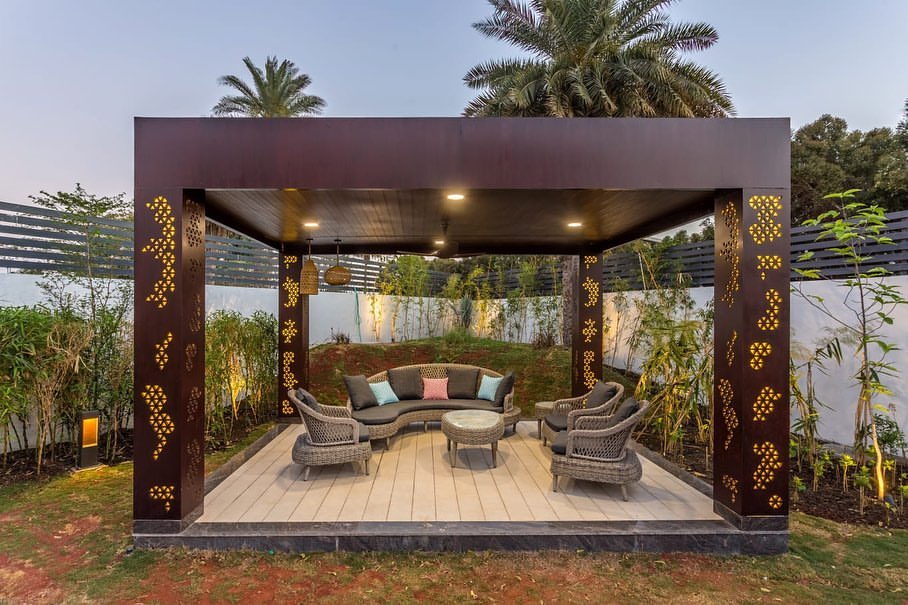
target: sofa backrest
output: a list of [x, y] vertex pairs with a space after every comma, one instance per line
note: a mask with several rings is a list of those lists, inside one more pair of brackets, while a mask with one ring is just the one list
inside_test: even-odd
[[[473, 365], [448, 363], [436, 363], [432, 364], [417, 364], [405, 366], [400, 366], [400, 368], [417, 368], [423, 378], [447, 378], [449, 368], [455, 368], [478, 369], [479, 373], [478, 381], [484, 375], [495, 378], [503, 376], [502, 374], [488, 369]], [[366, 378], [369, 383], [375, 383], [388, 380], [388, 371], [386, 370], [370, 376]]]

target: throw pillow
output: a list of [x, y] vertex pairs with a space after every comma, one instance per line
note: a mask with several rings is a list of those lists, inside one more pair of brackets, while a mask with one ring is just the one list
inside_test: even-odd
[[477, 399], [482, 399], [490, 401], [495, 401], [497, 389], [503, 380], [503, 377], [494, 378], [483, 374], [480, 384], [480, 387], [477, 395]]
[[413, 400], [422, 399], [423, 393], [423, 386], [420, 374], [418, 368], [396, 368], [388, 371], [389, 382], [395, 394], [399, 400]]
[[297, 390], [296, 397], [311, 409], [320, 414], [324, 414], [322, 407], [315, 397], [305, 389], [299, 388]]
[[450, 368], [447, 373], [448, 379], [448, 390], [447, 394], [450, 399], [476, 399], [478, 376], [479, 368]]
[[441, 379], [423, 378], [423, 400], [449, 400], [448, 392], [449, 380], [450, 379], [446, 378]]
[[608, 385], [600, 380], [594, 386], [586, 400], [585, 407], [590, 408], [597, 407], [609, 400], [617, 393], [617, 388], [611, 385]]
[[384, 405], [390, 403], [398, 402], [399, 399], [388, 381], [383, 381], [375, 383], [370, 383], [369, 385], [377, 401], [378, 405]]
[[615, 426], [626, 420], [639, 410], [639, 403], [632, 397], [628, 397], [618, 408], [614, 414], [610, 416], [605, 428], [610, 428]]
[[495, 403], [499, 406], [504, 406], [504, 399], [508, 393], [510, 393], [513, 388], [515, 379], [514, 373], [509, 371], [502, 379], [497, 388], [495, 394]]
[[350, 398], [351, 404], [355, 410], [360, 410], [372, 407], [377, 406], [378, 402], [364, 374], [356, 376], [344, 376], [344, 382]]

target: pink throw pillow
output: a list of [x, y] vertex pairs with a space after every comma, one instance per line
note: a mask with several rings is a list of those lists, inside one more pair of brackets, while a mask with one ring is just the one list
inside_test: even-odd
[[435, 379], [431, 378], [422, 378], [424, 390], [423, 397], [424, 400], [447, 400], [449, 399], [447, 391], [448, 378]]

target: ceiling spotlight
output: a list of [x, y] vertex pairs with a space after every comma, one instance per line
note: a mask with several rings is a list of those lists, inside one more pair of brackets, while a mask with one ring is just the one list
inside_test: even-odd
[[311, 222], [305, 222], [304, 221], [303, 226], [307, 228], [317, 228], [319, 227], [319, 223], [310, 221]]
[[573, 228], [578, 228], [582, 227], [582, 223], [580, 222], [569, 222], [566, 227]]
[[436, 245], [444, 245], [445, 243], [445, 241], [443, 240], [435, 240], [434, 243]]
[[462, 200], [465, 198], [464, 194], [457, 193], [447, 194], [447, 199], [457, 201]]

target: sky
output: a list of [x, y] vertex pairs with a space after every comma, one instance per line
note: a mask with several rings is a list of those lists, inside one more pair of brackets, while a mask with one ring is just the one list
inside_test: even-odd
[[[195, 0], [140, 2], [133, 0], [0, 0], [0, 201], [28, 203], [28, 196], [42, 191], [71, 191], [78, 182], [95, 195], [133, 194], [133, 116], [206, 116], [227, 89], [217, 85], [219, 75], [245, 75], [242, 58], [248, 55], [260, 66], [268, 54], [291, 60], [313, 80], [307, 91], [326, 99], [325, 116], [458, 116], [474, 93], [462, 84], [462, 77], [473, 65], [488, 59], [516, 55], [516, 51], [504, 43], [485, 39], [469, 26], [492, 12], [486, 0], [312, 0], [247, 2]], [[866, 129], [897, 124], [908, 93], [908, 0], [762, 0], [678, 0], [669, 10], [674, 21], [706, 21], [720, 32], [718, 45], [690, 57], [721, 75], [741, 117], [790, 116], [794, 129], [828, 113], [847, 119], [850, 128]]]

